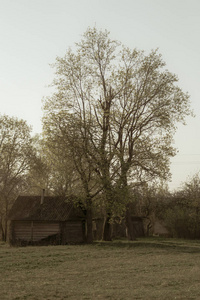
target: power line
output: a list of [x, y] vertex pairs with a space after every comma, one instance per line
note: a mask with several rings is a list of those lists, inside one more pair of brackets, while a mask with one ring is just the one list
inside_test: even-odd
[[174, 161], [176, 162], [171, 162], [171, 164], [176, 165], [189, 165], [189, 164], [193, 165], [200, 164], [200, 161], [188, 161], [180, 162]]
[[194, 153], [188, 154], [184, 154], [178, 153], [174, 156], [200, 156], [200, 154], [196, 154], [198, 153], [194, 154]]

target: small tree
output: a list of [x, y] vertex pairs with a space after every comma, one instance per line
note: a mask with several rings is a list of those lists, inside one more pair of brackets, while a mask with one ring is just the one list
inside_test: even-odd
[[26, 185], [25, 181], [25, 177], [30, 167], [33, 155], [33, 150], [31, 144], [32, 140], [30, 134], [31, 129], [26, 123], [25, 121], [10, 117], [5, 115], [0, 117], [0, 215], [1, 227], [3, 235], [3, 240], [7, 240], [7, 229], [8, 213], [11, 205], [18, 194]]

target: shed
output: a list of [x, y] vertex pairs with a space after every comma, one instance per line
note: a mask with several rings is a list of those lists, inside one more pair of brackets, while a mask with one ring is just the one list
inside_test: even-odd
[[165, 226], [164, 222], [163, 222], [160, 220], [156, 219], [154, 223], [153, 230], [153, 235], [155, 236], [170, 237], [170, 233], [166, 226]]
[[64, 199], [60, 197], [38, 196], [19, 196], [14, 203], [9, 214], [10, 226], [10, 243], [13, 245], [37, 245], [60, 244], [64, 245], [65, 244], [80, 243], [84, 242], [85, 232], [85, 217], [81, 208], [74, 206], [72, 199]]

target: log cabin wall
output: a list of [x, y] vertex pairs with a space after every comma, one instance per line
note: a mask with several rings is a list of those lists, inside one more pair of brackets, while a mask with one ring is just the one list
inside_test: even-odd
[[79, 221], [56, 222], [52, 222], [46, 221], [48, 222], [38, 221], [11, 221], [11, 244], [15, 245], [16, 244], [25, 243], [30, 244], [35, 243], [40, 244], [46, 240], [50, 243], [59, 244], [63, 244], [63, 245], [72, 243], [72, 244], [76, 243], [80, 243], [84, 242], [83, 222], [78, 220]]
[[11, 228], [11, 243], [14, 244], [18, 243], [23, 242], [31, 243], [38, 242], [52, 236], [55, 236], [60, 234], [60, 229], [59, 222], [51, 222], [31, 221], [12, 221]]

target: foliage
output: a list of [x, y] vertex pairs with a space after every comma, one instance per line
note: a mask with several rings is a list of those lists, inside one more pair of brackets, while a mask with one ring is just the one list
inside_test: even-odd
[[[95, 28], [89, 28], [84, 34], [82, 40], [76, 44], [76, 51], [68, 50], [63, 58], [57, 58], [54, 66], [56, 70], [56, 76], [53, 84], [56, 89], [55, 93], [45, 101], [44, 110], [44, 132], [51, 139], [59, 137], [65, 141], [67, 149], [71, 149], [71, 157], [81, 173], [85, 183], [85, 189], [90, 190], [88, 180], [92, 178], [101, 185], [105, 198], [106, 209], [110, 217], [112, 213], [112, 208], [116, 203], [114, 198], [115, 190], [125, 190], [129, 184], [148, 181], [155, 177], [169, 178], [169, 158], [175, 154], [172, 144], [172, 140], [177, 122], [184, 122], [186, 116], [191, 114], [189, 107], [189, 97], [176, 85], [177, 77], [164, 68], [165, 64], [157, 50], [153, 51], [147, 55], [142, 51], [125, 47], [115, 40], [111, 40], [107, 31], [99, 31]], [[129, 197], [124, 197], [118, 204], [126, 206]]]
[[74, 167], [70, 159], [67, 155], [67, 150], [54, 140], [48, 140], [41, 136], [37, 135], [33, 139], [33, 143], [36, 155], [35, 156], [35, 160], [30, 170], [29, 175], [27, 179], [29, 183], [29, 188], [27, 192], [30, 194], [37, 194], [42, 192], [40, 191], [44, 188], [47, 195], [68, 196], [75, 193], [77, 186], [76, 184], [77, 180], [76, 176], [74, 174]]
[[33, 157], [33, 150], [31, 144], [30, 128], [25, 121], [10, 117], [5, 115], [0, 117], [0, 223], [3, 234], [3, 239], [6, 240], [7, 230], [7, 221], [9, 209], [13, 202], [16, 197], [21, 190], [25, 188], [26, 184], [25, 178], [30, 167]]
[[131, 190], [129, 194], [130, 198], [129, 211], [132, 216], [139, 216], [143, 218], [145, 235], [149, 236], [152, 235], [154, 225], [157, 220], [164, 220], [164, 216], [168, 207], [168, 203], [171, 199], [172, 196], [168, 190], [167, 185], [163, 182], [155, 181], [151, 183], [146, 183], [136, 186]]
[[189, 181], [185, 183], [181, 191], [175, 193], [172, 198], [166, 209], [165, 217], [165, 221], [172, 233], [174, 237], [193, 238], [200, 238], [200, 181], [199, 174], [195, 174]]

